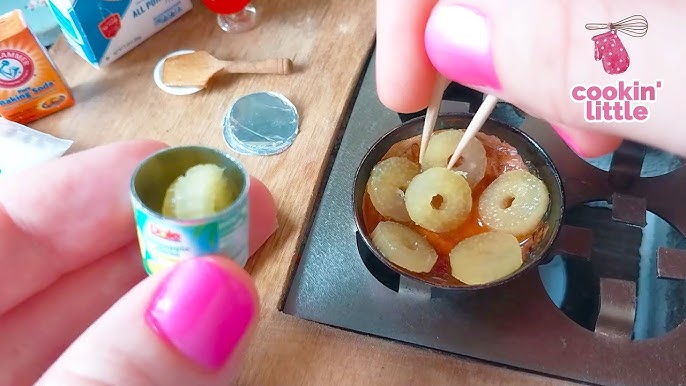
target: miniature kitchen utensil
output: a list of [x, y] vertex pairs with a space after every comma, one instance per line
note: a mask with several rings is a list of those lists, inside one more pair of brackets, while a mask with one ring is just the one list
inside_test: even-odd
[[439, 76], [435, 83], [434, 88], [429, 106], [427, 107], [427, 111], [425, 117], [420, 148], [419, 161], [422, 161], [436, 122], [439, 112], [443, 95], [450, 82], [449, 80], [439, 75]]
[[165, 85], [170, 86], [199, 87], [206, 87], [211, 78], [221, 71], [229, 73], [274, 74], [290, 74], [293, 70], [293, 65], [291, 60], [287, 58], [277, 58], [258, 61], [229, 61], [217, 59], [206, 51], [199, 51], [171, 57], [165, 60], [162, 70], [162, 80]]
[[[488, 118], [483, 124], [483, 133], [488, 136], [495, 136], [499, 140], [517, 149], [523, 163], [543, 181], [549, 192], [550, 206], [543, 220], [545, 225], [539, 228], [530, 247], [523, 255], [523, 262], [520, 268], [505, 277], [483, 284], [467, 284], [448, 280], [441, 272], [443, 266], [438, 266], [428, 274], [412, 272], [396, 265], [383, 254], [373, 241], [378, 219], [389, 221], [370, 213], [371, 198], [368, 194], [368, 183], [375, 165], [387, 156], [393, 147], [400, 154], [406, 154], [403, 149], [408, 149], [409, 143], [401, 144], [409, 138], [419, 142], [424, 118], [418, 117], [403, 124], [386, 133], [373, 144], [360, 163], [355, 176], [352, 195], [354, 219], [360, 241], [357, 245], [363, 253], [367, 253], [373, 261], [380, 262], [391, 275], [398, 275], [414, 283], [447, 290], [470, 291], [499, 286], [523, 274], [529, 269], [536, 266], [546, 257], [557, 236], [560, 226], [565, 203], [562, 185], [558, 172], [547, 154], [528, 136], [520, 130]], [[444, 130], [467, 126], [476, 118], [471, 114], [440, 114], [436, 122], [436, 130]], [[453, 237], [447, 234], [427, 232], [427, 242], [434, 243], [428, 237], [434, 238]], [[448, 253], [435, 250], [444, 255]]]
[[458, 161], [461, 154], [469, 142], [479, 131], [488, 118], [498, 102], [498, 98], [491, 95], [487, 95], [465, 131], [465, 133], [459, 141], [453, 154], [448, 163], [447, 168], [452, 169]]
[[165, 60], [171, 57], [194, 52], [194, 50], [181, 50], [170, 53], [158, 61], [153, 71], [153, 79], [156, 85], [162, 90], [167, 93], [174, 95], [188, 95], [196, 93], [204, 89], [201, 87], [190, 87], [168, 86], [163, 83], [162, 78], [162, 70]]

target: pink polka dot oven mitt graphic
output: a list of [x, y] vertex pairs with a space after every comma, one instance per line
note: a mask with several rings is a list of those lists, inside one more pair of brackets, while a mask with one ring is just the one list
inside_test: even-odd
[[595, 43], [595, 61], [602, 61], [604, 70], [609, 74], [620, 74], [626, 71], [629, 67], [630, 59], [616, 31], [611, 31], [598, 35], [597, 35], [592, 38]]
[[630, 58], [628, 53], [618, 34], [620, 32], [632, 37], [642, 37], [647, 33], [648, 27], [647, 21], [644, 16], [635, 15], [614, 23], [591, 23], [586, 25], [586, 29], [591, 30], [600, 30], [607, 29], [608, 31], [592, 37], [595, 48], [594, 57], [596, 61], [601, 61], [605, 72], [611, 75], [622, 74], [629, 68], [630, 62]]

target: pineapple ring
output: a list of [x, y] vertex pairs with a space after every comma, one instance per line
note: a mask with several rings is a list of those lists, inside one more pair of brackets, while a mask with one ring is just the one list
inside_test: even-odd
[[162, 212], [163, 216], [178, 219], [196, 219], [211, 216], [228, 207], [238, 197], [238, 193], [224, 174], [224, 169], [214, 164], [201, 164], [189, 168], [185, 174], [175, 179], [167, 190], [163, 201]]
[[452, 276], [468, 285], [480, 285], [492, 282], [507, 276], [517, 270], [523, 264], [521, 248], [516, 237], [506, 233], [492, 231], [467, 238], [456, 245], [450, 253], [451, 272]]
[[405, 202], [410, 218], [418, 225], [426, 229], [439, 233], [450, 231], [460, 226], [469, 216], [472, 206], [471, 190], [465, 178], [456, 172], [441, 167], [437, 167], [426, 170], [412, 179], [405, 193]]
[[425, 238], [411, 229], [398, 223], [387, 221], [378, 224], [371, 235], [372, 239], [372, 243], [384, 257], [394, 264], [412, 272], [421, 273], [425, 273], [430, 272], [438, 259], [438, 255]]
[[549, 194], [546, 185], [538, 178], [525, 170], [514, 170], [505, 173], [496, 178], [484, 191], [479, 200], [479, 213], [481, 218], [489, 228], [519, 237], [530, 235], [539, 225], [549, 206]]
[[410, 217], [405, 206], [405, 191], [411, 181], [419, 172], [419, 166], [408, 159], [400, 157], [393, 157], [382, 161], [375, 165], [370, 174], [367, 186], [367, 191], [374, 208], [383, 216], [401, 222], [410, 222]]
[[[464, 134], [464, 130], [447, 129], [437, 132], [431, 136], [421, 164], [423, 171], [435, 167], [446, 167], [459, 141]], [[469, 141], [456, 165], [453, 170], [465, 173], [467, 181], [472, 189], [483, 179], [486, 171], [487, 159], [485, 149], [483, 145], [476, 137]]]

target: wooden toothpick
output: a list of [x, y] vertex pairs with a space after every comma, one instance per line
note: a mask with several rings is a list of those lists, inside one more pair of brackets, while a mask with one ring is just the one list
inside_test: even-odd
[[440, 75], [436, 81], [429, 106], [427, 108], [427, 112], [425, 118], [422, 135], [420, 147], [419, 161], [422, 162], [429, 140], [434, 129], [439, 112], [444, 92], [450, 83], [450, 81]]
[[487, 95], [476, 113], [466, 129], [464, 134], [457, 145], [455, 150], [447, 166], [448, 170], [454, 167], [460, 156], [469, 142], [479, 131], [488, 118], [498, 102], [498, 98], [491, 95]]

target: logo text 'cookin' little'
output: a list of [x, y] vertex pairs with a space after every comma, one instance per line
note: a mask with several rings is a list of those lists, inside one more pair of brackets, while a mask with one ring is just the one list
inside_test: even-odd
[[594, 85], [589, 86], [577, 85], [571, 89], [571, 99], [576, 102], [584, 104], [586, 122], [625, 122], [646, 121], [650, 115], [650, 110], [648, 104], [656, 101], [657, 93], [662, 87], [662, 81], [658, 80], [653, 84], [642, 84], [638, 81], [628, 82], [620, 81], [615, 85], [598, 86]]
[[[662, 81], [657, 80], [652, 83], [643, 83], [637, 79], [630, 81], [619, 81], [615, 84], [602, 85], [575, 85], [570, 91], [570, 96], [573, 101], [584, 105], [584, 117], [587, 122], [645, 122], [650, 116], [649, 104], [656, 101], [657, 93], [662, 87]], [[608, 31], [592, 37], [595, 49], [594, 56], [595, 61], [601, 61], [604, 72], [610, 75], [617, 75], [625, 73], [630, 68], [630, 57], [619, 36], [619, 32], [631, 37], [644, 37], [648, 30], [648, 24], [646, 18], [640, 15], [634, 15], [617, 22], [611, 23], [594, 23], [586, 24], [586, 30], [606, 30]]]

